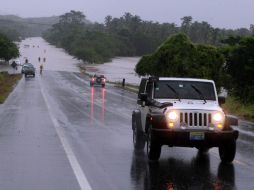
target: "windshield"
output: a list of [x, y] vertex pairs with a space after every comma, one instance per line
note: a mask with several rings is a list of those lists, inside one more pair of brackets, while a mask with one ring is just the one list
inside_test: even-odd
[[[158, 81], [155, 86], [154, 91], [154, 98], [159, 99], [192, 99], [199, 100], [203, 99], [207, 100], [211, 100], [215, 101], [216, 99], [213, 83], [209, 82], [188, 81]], [[202, 99], [200, 95], [195, 88], [200, 92], [202, 93]], [[195, 87], [194, 89], [193, 86]]]

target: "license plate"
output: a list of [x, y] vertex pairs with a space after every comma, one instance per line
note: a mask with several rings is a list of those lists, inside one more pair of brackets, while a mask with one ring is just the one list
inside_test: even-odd
[[205, 139], [205, 135], [204, 132], [190, 132], [190, 140], [204, 140]]

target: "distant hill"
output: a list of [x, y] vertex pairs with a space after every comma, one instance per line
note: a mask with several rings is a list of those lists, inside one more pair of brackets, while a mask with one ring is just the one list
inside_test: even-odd
[[14, 40], [18, 40], [19, 38], [34, 37], [40, 36], [54, 24], [55, 24], [59, 21], [59, 17], [57, 16], [48, 17], [30, 18], [22, 18], [18, 16], [12, 15], [0, 15], [0, 32], [4, 33], [12, 39]]

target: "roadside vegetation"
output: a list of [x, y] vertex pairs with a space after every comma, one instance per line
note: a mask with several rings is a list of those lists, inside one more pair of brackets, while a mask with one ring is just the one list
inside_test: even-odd
[[252, 24], [249, 29], [243, 28], [233, 30], [229, 29], [221, 29], [212, 27], [209, 23], [193, 21], [192, 17], [189, 16], [181, 18], [182, 22], [180, 26], [178, 26], [174, 23], [161, 23], [142, 20], [139, 16], [126, 13], [119, 18], [114, 18], [111, 16], [105, 16], [105, 23], [93, 23], [88, 21], [83, 13], [78, 11], [72, 11], [60, 16], [58, 24], [56, 24], [43, 35], [45, 39], [52, 44], [65, 49], [69, 53], [77, 58], [89, 63], [102, 63], [107, 61], [116, 56], [142, 56], [153, 52], [169, 37], [178, 33], [183, 33], [189, 36], [190, 40], [196, 43], [206, 44], [218, 46], [222, 45], [221, 40], [225, 39], [230, 36], [249, 36], [254, 34], [254, 27]]
[[9, 38], [4, 35], [0, 33], [0, 61], [1, 59], [7, 61], [8, 61], [13, 58], [15, 58], [19, 56], [19, 50], [16, 44], [12, 42]]
[[17, 74], [13, 75], [8, 74], [8, 72], [0, 72], [0, 104], [4, 103], [5, 100], [12, 91], [17, 82], [18, 81], [22, 78], [21, 74]]
[[[15, 58], [19, 56], [19, 50], [16, 44], [14, 43], [8, 38], [5, 35], [1, 34], [0, 35], [0, 61], [4, 60], [2, 61], [8, 62], [10, 59]], [[0, 103], [3, 103], [6, 98], [7, 98], [9, 94], [12, 90], [17, 81], [21, 78], [21, 75], [9, 75], [8, 72], [0, 72]], [[1, 61], [0, 63], [1, 65]]]
[[243, 104], [242, 102], [235, 98], [231, 96], [229, 96], [228, 98], [227, 96], [226, 102], [223, 106], [223, 110], [224, 109], [226, 113], [228, 113], [239, 116], [241, 118], [254, 122], [254, 104], [250, 104], [250, 103]]

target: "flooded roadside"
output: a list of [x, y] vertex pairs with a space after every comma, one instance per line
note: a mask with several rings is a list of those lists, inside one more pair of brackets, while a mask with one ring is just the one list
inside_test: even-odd
[[140, 57], [117, 57], [113, 59], [112, 58], [112, 62], [110, 62], [102, 64], [96, 64], [86, 65], [86, 72], [90, 74], [101, 74], [105, 75], [108, 80], [114, 82], [118, 82], [123, 80], [123, 77], [126, 81], [126, 83], [137, 84], [141, 83], [140, 82], [140, 77], [136, 74], [134, 70], [137, 63], [140, 59]]
[[[117, 82], [121, 81], [125, 78], [126, 83], [135, 84], [140, 84], [140, 77], [136, 74], [134, 70], [137, 63], [140, 59], [140, 57], [116, 57], [110, 62], [102, 64], [83, 64], [81, 60], [77, 60], [72, 56], [68, 54], [62, 49], [49, 44], [43, 38], [39, 37], [35, 37], [31, 38], [28, 38], [19, 43], [20, 48], [20, 52], [21, 56], [18, 59], [22, 65], [26, 59], [35, 66], [38, 71], [40, 64], [43, 64], [45, 70], [58, 71], [80, 72], [79, 66], [80, 64], [85, 65], [86, 72], [90, 74], [104, 74], [108, 81]], [[45, 58], [45, 62], [42, 60]], [[19, 67], [19, 73], [21, 68]], [[41, 59], [39, 62], [39, 58]]]

